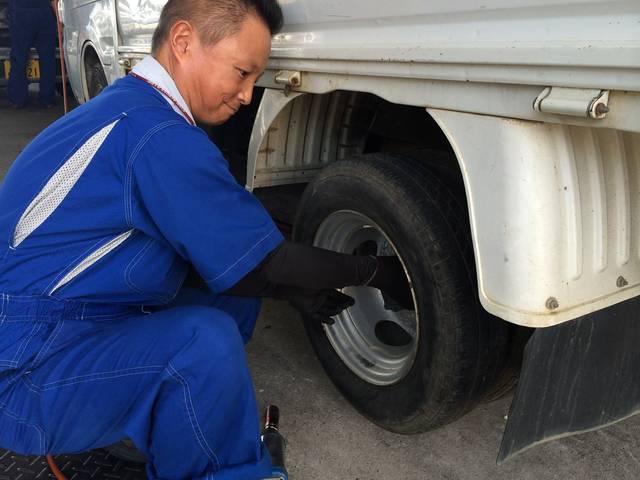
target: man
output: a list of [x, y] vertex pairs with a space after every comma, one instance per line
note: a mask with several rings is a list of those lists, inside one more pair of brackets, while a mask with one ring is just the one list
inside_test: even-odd
[[[86, 451], [129, 437], [147, 456], [150, 479], [259, 479], [272, 475], [271, 458], [259, 438], [255, 396], [243, 349], [255, 326], [260, 295], [287, 299], [317, 321], [325, 321], [349, 305], [348, 298], [333, 288], [366, 284], [380, 288], [409, 307], [411, 300], [402, 266], [395, 258], [344, 255], [285, 242], [261, 204], [234, 180], [223, 157], [195, 122], [221, 124], [251, 100], [253, 85], [265, 69], [272, 35], [279, 30], [283, 17], [275, 0], [168, 0], [153, 39], [153, 57], [147, 57], [128, 75], [42, 132], [15, 161], [0, 191], [0, 234], [4, 240], [0, 272], [0, 446], [22, 453], [38, 454]], [[190, 264], [197, 271], [207, 290], [181, 288]]]
[[40, 105], [46, 108], [53, 106], [55, 101], [55, 52], [57, 40], [56, 18], [53, 8], [53, 3], [48, 0], [9, 0], [9, 23], [11, 39], [11, 52], [10, 56], [11, 66], [8, 84], [8, 96], [10, 104], [13, 108], [24, 108], [28, 102], [28, 81], [26, 73], [27, 62], [30, 56], [31, 47], [35, 47], [38, 53], [40, 72], [40, 82], [39, 101]]

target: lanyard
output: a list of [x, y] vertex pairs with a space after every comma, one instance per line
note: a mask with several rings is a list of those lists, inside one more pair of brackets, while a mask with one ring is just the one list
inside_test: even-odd
[[190, 125], [195, 126], [195, 123], [190, 114], [181, 106], [179, 102], [164, 89], [155, 83], [150, 81], [144, 77], [134, 72], [131, 72], [128, 74], [142, 81], [153, 87], [165, 96], [178, 108]]

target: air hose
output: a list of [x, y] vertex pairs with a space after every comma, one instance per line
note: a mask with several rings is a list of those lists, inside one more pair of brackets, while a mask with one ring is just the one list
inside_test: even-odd
[[67, 478], [60, 470], [56, 464], [54, 460], [52, 455], [47, 455], [46, 458], [50, 469], [54, 475], [57, 480], [67, 480]]
[[[53, 0], [54, 9], [56, 17], [57, 27], [58, 43], [60, 58], [63, 92], [64, 113], [68, 114], [68, 99], [66, 75], [66, 71], [64, 58], [63, 37], [63, 33], [62, 24], [58, 8], [59, 0]], [[59, 469], [54, 460], [52, 455], [47, 455], [46, 459], [49, 467], [57, 480], [67, 480], [67, 478]]]
[[68, 112], [68, 97], [67, 86], [66, 71], [64, 55], [63, 40], [63, 30], [62, 19], [60, 18], [59, 7], [58, 9], [59, 0], [53, 0], [54, 7], [57, 23], [58, 44], [59, 50], [61, 69], [62, 81], [63, 93], [64, 113], [67, 114]]

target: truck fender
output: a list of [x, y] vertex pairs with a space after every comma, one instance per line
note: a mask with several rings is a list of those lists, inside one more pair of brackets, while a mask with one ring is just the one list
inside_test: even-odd
[[553, 124], [427, 108], [446, 135], [457, 157], [465, 184], [477, 269], [480, 300], [486, 310], [513, 323], [531, 327], [547, 327], [578, 317], [636, 296], [640, 294], [640, 227], [637, 216], [640, 209], [640, 133]]
[[270, 127], [280, 112], [293, 100], [304, 94], [297, 92], [292, 92], [287, 95], [280, 90], [265, 89], [253, 126], [249, 144], [247, 162], [247, 179], [246, 186], [247, 190], [252, 191], [254, 187], [254, 182], [259, 154]]

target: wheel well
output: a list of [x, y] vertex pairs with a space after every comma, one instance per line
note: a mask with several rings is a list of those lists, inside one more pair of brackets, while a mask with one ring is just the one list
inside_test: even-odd
[[98, 54], [94, 47], [89, 42], [84, 48], [82, 66], [83, 64], [82, 72], [82, 76], [85, 89], [86, 94], [87, 69], [96, 62], [102, 65]]
[[[463, 177], [448, 139], [435, 121], [423, 107], [394, 104], [370, 93], [336, 91], [321, 95], [304, 95], [295, 99], [280, 112], [263, 139], [257, 160], [249, 157], [249, 161], [256, 161], [256, 177], [253, 184], [254, 191], [276, 218], [286, 223], [292, 223], [298, 198], [305, 184], [328, 164], [358, 155], [372, 153], [405, 153], [420, 154], [427, 168], [464, 202], [466, 198]], [[295, 179], [286, 177], [293, 169], [304, 174]], [[453, 155], [430, 155], [432, 151], [449, 152]], [[240, 183], [244, 180], [243, 172], [237, 177]], [[244, 157], [240, 164], [245, 165]]]
[[[454, 153], [449, 141], [439, 126], [423, 107], [395, 104], [369, 93], [355, 93], [350, 103], [353, 112], [346, 116], [342, 128], [346, 130], [340, 137], [350, 139], [351, 144], [359, 143], [362, 147], [360, 153], [408, 153], [424, 151], [424, 160], [430, 170], [456, 192], [464, 192], [464, 184], [461, 172]], [[428, 151], [450, 152], [451, 156], [438, 156], [439, 161], [432, 161]], [[441, 163], [443, 158], [452, 159], [445, 164]]]
[[[376, 97], [377, 102], [374, 116], [368, 128], [364, 153], [384, 152], [393, 153], [419, 149], [429, 149], [445, 151], [452, 151], [450, 144], [441, 129], [427, 112], [425, 108], [412, 106], [395, 104]], [[359, 95], [373, 96], [369, 94], [361, 94]]]
[[[83, 62], [86, 66], [95, 62], [96, 61], [100, 62], [99, 61], [99, 57], [94, 47], [90, 44], [89, 44], [84, 48]], [[91, 59], [91, 62], [88, 60]]]
[[[395, 104], [369, 93], [342, 91], [336, 91], [321, 95], [303, 94], [287, 104], [278, 114], [263, 137], [256, 157], [249, 158], [248, 162], [255, 162], [254, 176], [246, 181], [253, 189], [278, 188], [284, 186], [309, 182], [320, 170], [330, 163], [366, 153], [406, 153], [423, 151], [425, 164], [452, 190], [464, 194], [464, 181], [455, 155], [436, 157], [449, 159], [444, 164], [442, 160], [435, 161], [427, 151], [454, 152], [444, 133], [424, 107]], [[279, 95], [271, 91], [269, 96]]]

